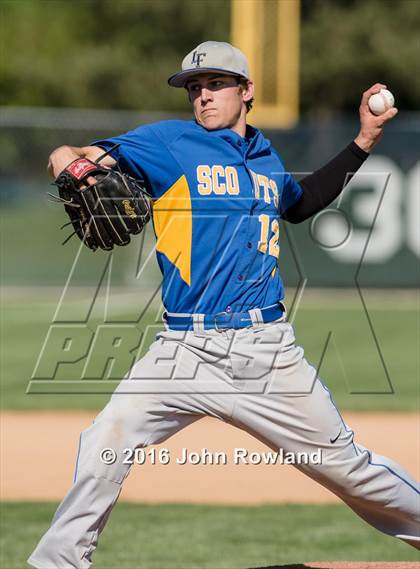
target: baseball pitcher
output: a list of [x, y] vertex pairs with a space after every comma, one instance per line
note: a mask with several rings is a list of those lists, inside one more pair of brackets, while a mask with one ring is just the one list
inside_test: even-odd
[[[285, 168], [279, 155], [260, 131], [247, 123], [247, 113], [252, 105], [254, 88], [243, 53], [228, 43], [208, 41], [198, 46], [183, 59], [181, 71], [168, 78], [172, 87], [185, 88], [194, 112], [194, 120], [157, 122], [84, 147], [61, 146], [50, 155], [49, 168], [76, 234], [90, 249], [112, 249], [114, 245], [126, 245], [151, 217], [156, 238], [156, 255], [163, 277], [164, 330], [158, 333], [147, 354], [130, 369], [95, 422], [81, 434], [74, 482], [55, 514], [50, 527], [28, 560], [37, 569], [88, 569], [101, 532], [117, 500], [131, 465], [124, 463], [124, 449], [142, 448], [160, 443], [204, 416], [211, 416], [245, 430], [274, 449], [293, 453], [322, 451], [322, 461], [301, 464], [296, 467], [337, 495], [370, 525], [419, 549], [419, 486], [402, 467], [355, 442], [353, 431], [344, 421], [315, 368], [306, 361], [302, 348], [296, 345], [293, 328], [287, 320], [283, 284], [278, 266], [280, 226], [282, 222], [301, 223], [329, 205], [367, 158], [381, 136], [385, 125], [398, 111], [394, 107], [377, 117], [368, 108], [368, 98], [386, 85], [375, 84], [363, 94], [360, 106], [360, 131], [355, 139], [328, 163], [298, 183]], [[112, 464], [101, 462], [101, 449], [113, 448], [117, 460]]]

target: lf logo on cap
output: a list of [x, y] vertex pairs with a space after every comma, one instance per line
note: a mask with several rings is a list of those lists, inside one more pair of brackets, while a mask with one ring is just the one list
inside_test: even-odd
[[191, 64], [196, 64], [196, 67], [200, 67], [200, 65], [203, 59], [207, 54], [203, 52], [199, 53], [196, 51], [194, 51], [193, 54], [192, 61], [191, 59]]

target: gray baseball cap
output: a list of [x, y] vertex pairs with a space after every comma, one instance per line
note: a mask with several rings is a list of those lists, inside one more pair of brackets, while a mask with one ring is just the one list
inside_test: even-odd
[[226, 42], [207, 41], [200, 44], [194, 49], [183, 59], [181, 71], [172, 75], [168, 80], [169, 85], [176, 87], [184, 87], [187, 79], [200, 73], [219, 72], [230, 75], [240, 76], [249, 79], [249, 71], [247, 59], [243, 53], [237, 48]]

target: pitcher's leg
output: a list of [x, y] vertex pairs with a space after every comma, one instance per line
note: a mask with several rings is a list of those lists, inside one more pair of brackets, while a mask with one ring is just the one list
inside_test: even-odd
[[[95, 420], [94, 424], [82, 433], [74, 485], [55, 514], [52, 525], [30, 557], [29, 562], [38, 569], [88, 568], [91, 563], [91, 555], [96, 546], [99, 535], [118, 497], [124, 479], [128, 474], [130, 466], [123, 462], [125, 448], [132, 449], [162, 442], [178, 431], [205, 415], [222, 418], [231, 414], [232, 398], [225, 400], [220, 394], [233, 389], [226, 381], [223, 359], [223, 346], [208, 354], [203, 351], [202, 338], [196, 338], [190, 333], [186, 339], [175, 333], [166, 332], [158, 334], [158, 340], [152, 344], [146, 356], [137, 362], [126, 379], [120, 383], [108, 404]], [[101, 452], [106, 447], [115, 452], [115, 462], [106, 465], [101, 458]], [[205, 385], [210, 379], [210, 393]]]
[[[384, 533], [399, 538], [416, 548], [420, 550], [420, 485], [403, 467], [388, 457], [382, 456], [353, 441], [354, 433], [341, 419], [351, 441], [356, 456], [352, 456], [351, 463], [355, 465], [353, 470], [348, 466], [348, 476], [349, 484], [344, 484], [344, 493], [340, 486], [335, 490], [331, 489], [359, 515], [369, 523]], [[323, 390], [326, 397], [326, 405], [330, 402], [340, 415], [329, 391], [319, 379], [316, 386]], [[326, 452], [327, 458], [331, 454], [331, 450], [327, 448]]]
[[[128, 395], [121, 395], [112, 399], [90, 427], [81, 433], [74, 483], [55, 514], [50, 528], [40, 541], [37, 547], [28, 560], [30, 564], [39, 569], [62, 569], [73, 568], [82, 569], [90, 567], [92, 553], [96, 547], [99, 536], [120, 493], [124, 479], [129, 473], [130, 465], [123, 462], [127, 455], [123, 451], [127, 448], [131, 449], [161, 442], [176, 432], [200, 418], [200, 416], [177, 412], [163, 403], [156, 397], [138, 395], [135, 399], [143, 399], [141, 408], [132, 406], [130, 412], [130, 401], [125, 401]], [[115, 462], [106, 465], [101, 456], [102, 449], [111, 449], [115, 454]]]
[[[188, 407], [188, 399], [181, 394], [177, 399], [172, 394], [144, 392], [144, 384], [156, 382], [157, 392], [159, 381], [170, 376], [168, 368], [156, 361], [171, 362], [173, 345], [169, 342], [155, 341], [144, 358], [137, 362], [131, 371], [138, 380], [125, 379], [121, 382], [108, 404], [95, 420], [93, 424], [81, 434], [74, 484], [55, 514], [51, 527], [43, 537], [28, 561], [38, 569], [88, 568], [91, 564], [91, 555], [96, 546], [99, 534], [120, 492], [122, 483], [129, 471], [130, 465], [124, 463], [124, 448], [133, 449], [160, 442], [200, 417], [198, 411]], [[115, 454], [115, 461], [106, 464], [101, 453], [104, 449], [111, 449]], [[184, 365], [191, 365], [190, 357]], [[184, 402], [183, 408], [176, 407]]]
[[418, 485], [404, 469], [387, 458], [376, 455], [353, 441], [353, 432], [342, 419], [328, 391], [316, 376], [316, 370], [302, 358], [289, 366], [276, 371], [277, 380], [278, 393], [268, 391], [260, 395], [244, 395], [239, 398], [233, 417], [234, 424], [249, 432], [277, 451], [280, 447], [289, 452], [305, 452], [308, 456], [320, 448], [321, 464], [302, 464], [297, 467], [340, 497], [361, 517], [382, 532], [397, 537], [418, 548], [420, 544], [420, 505]]

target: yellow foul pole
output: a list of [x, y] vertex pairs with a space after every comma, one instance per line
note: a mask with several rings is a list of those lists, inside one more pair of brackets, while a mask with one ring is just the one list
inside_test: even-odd
[[258, 126], [269, 128], [289, 128], [297, 122], [299, 115], [299, 48], [300, 26], [300, 0], [231, 0], [231, 42], [243, 51], [247, 57], [250, 65], [251, 75], [256, 85], [255, 102], [250, 121]]

